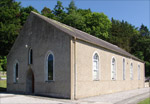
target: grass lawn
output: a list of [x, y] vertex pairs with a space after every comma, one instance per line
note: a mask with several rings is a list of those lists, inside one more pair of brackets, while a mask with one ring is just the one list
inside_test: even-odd
[[6, 80], [0, 80], [0, 92], [5, 92], [6, 90], [7, 85], [6, 84]]
[[138, 103], [139, 104], [150, 104], [150, 98], [148, 98]]

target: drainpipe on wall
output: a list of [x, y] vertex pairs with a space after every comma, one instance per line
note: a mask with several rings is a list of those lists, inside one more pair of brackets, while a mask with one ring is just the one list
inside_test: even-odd
[[74, 37], [74, 99], [76, 99], [76, 77], [77, 79], [76, 74], [76, 37]]

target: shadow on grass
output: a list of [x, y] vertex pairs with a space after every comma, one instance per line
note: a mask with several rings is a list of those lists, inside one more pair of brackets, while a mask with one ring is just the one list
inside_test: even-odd
[[6, 88], [0, 87], [0, 92], [6, 92], [8, 90]]

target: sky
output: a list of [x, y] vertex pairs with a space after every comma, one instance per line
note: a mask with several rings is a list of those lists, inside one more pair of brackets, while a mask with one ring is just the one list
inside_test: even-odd
[[[146, 25], [149, 29], [150, 31], [150, 0], [74, 0], [75, 4], [78, 7], [76, 8], [86, 9], [90, 8], [92, 12], [102, 12], [106, 15], [107, 15], [110, 20], [113, 16], [113, 18], [121, 21], [124, 20], [133, 25], [136, 27], [140, 27], [142, 23], [143, 24]], [[16, 0], [14, 1], [21, 2], [21, 7], [26, 7], [31, 5], [32, 6], [40, 12], [45, 7], [49, 7], [52, 11], [53, 9], [57, 3], [57, 0]], [[59, 0], [61, 1], [63, 6], [67, 8], [71, 0]]]

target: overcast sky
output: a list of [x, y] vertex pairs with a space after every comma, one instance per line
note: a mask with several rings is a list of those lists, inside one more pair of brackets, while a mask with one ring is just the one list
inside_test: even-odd
[[[149, 29], [150, 31], [150, 0], [74, 0], [75, 4], [77, 7], [78, 8], [86, 9], [90, 8], [92, 11], [93, 12], [102, 12], [108, 16], [110, 20], [113, 16], [113, 18], [119, 20], [123, 20], [128, 21], [128, 22], [136, 27], [140, 27], [142, 23], [143, 24], [146, 25]], [[51, 9], [52, 10], [55, 6], [57, 4], [57, 0], [14, 0], [21, 2], [21, 6], [26, 7], [30, 5], [32, 6], [40, 12], [45, 6]], [[64, 7], [68, 7], [68, 3], [69, 4], [71, 0], [60, 0], [63, 4]]]

